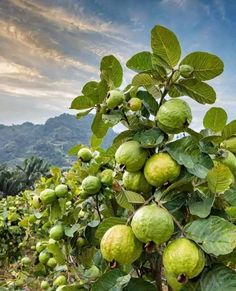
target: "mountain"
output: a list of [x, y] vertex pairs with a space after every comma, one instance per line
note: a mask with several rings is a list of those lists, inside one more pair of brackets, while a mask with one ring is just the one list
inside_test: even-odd
[[[10, 126], [0, 125], [0, 164], [15, 165], [21, 163], [26, 158], [33, 156], [37, 156], [43, 158], [52, 165], [63, 167], [69, 166], [70, 164], [75, 158], [67, 155], [68, 150], [76, 144], [82, 144], [89, 145], [91, 133], [91, 126], [93, 115], [89, 115], [78, 121], [73, 115], [63, 114], [62, 115], [48, 119], [45, 124], [40, 125], [36, 125], [30, 122], [26, 122], [20, 125], [14, 125]], [[105, 148], [110, 145], [115, 135], [114, 131], [110, 130], [107, 135], [102, 146]]]

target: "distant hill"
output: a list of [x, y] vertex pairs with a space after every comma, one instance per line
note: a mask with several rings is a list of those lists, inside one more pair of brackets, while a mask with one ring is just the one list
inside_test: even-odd
[[[0, 164], [16, 165], [22, 162], [22, 160], [31, 156], [37, 156], [42, 158], [51, 164], [57, 166], [68, 166], [73, 161], [73, 157], [68, 156], [67, 153], [70, 148], [77, 144], [82, 144], [89, 145], [91, 133], [91, 124], [93, 117], [91, 114], [78, 121], [73, 115], [65, 114], [60, 115], [60, 116], [48, 119], [44, 125], [36, 125], [32, 123], [26, 122], [20, 125], [14, 125], [10, 126], [0, 125]], [[110, 130], [104, 140], [103, 147], [107, 147], [111, 143], [113, 138], [115, 135], [114, 131]]]

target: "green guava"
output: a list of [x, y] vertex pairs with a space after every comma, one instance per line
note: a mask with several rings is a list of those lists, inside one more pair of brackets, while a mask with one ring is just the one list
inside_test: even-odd
[[51, 255], [50, 253], [46, 251], [42, 251], [42, 253], [41, 251], [38, 258], [40, 263], [46, 264], [49, 259], [50, 259]]
[[57, 199], [55, 191], [51, 189], [47, 189], [43, 190], [40, 194], [40, 200], [46, 205], [51, 204]]
[[85, 246], [87, 242], [85, 238], [81, 237], [78, 237], [77, 241], [76, 242], [77, 247], [80, 248], [84, 246], [84, 244]]
[[159, 109], [156, 116], [157, 124], [160, 128], [162, 130], [167, 133], [174, 133], [172, 134], [178, 133], [184, 131], [184, 129], [188, 127], [192, 120], [191, 108], [189, 106], [186, 102], [180, 99], [171, 99], [163, 104]]
[[122, 179], [124, 187], [128, 190], [132, 191], [137, 192], [147, 193], [151, 191], [152, 187], [147, 181], [143, 173], [144, 172], [139, 171], [135, 172], [131, 172], [125, 171], [123, 175], [123, 179]]
[[56, 240], [60, 240], [64, 235], [64, 226], [62, 224], [58, 224], [54, 226], [53, 226], [50, 231], [49, 233], [49, 237], [52, 239]]
[[83, 161], [84, 162], [89, 162], [92, 158], [92, 153], [90, 149], [86, 148], [82, 148], [78, 151], [77, 156], [77, 157]]
[[55, 268], [57, 264], [57, 262], [55, 258], [50, 258], [47, 262], [47, 266], [51, 268]]
[[183, 64], [184, 65], [180, 65], [179, 70], [181, 76], [185, 78], [189, 78], [191, 77], [194, 70], [194, 68], [193, 67], [189, 65]]
[[217, 160], [218, 160], [223, 164], [227, 166], [232, 172], [234, 175], [236, 172], [236, 159], [235, 155], [231, 152], [227, 150], [223, 149], [220, 149], [219, 151], [219, 155]]
[[169, 240], [173, 233], [174, 229], [174, 225], [172, 217], [167, 210], [160, 208], [155, 203], [151, 205], [143, 206], [136, 211], [133, 217], [131, 224], [132, 229], [135, 235], [140, 241], [144, 243], [153, 242], [157, 245], [161, 244]]
[[128, 105], [130, 109], [130, 110], [135, 112], [140, 110], [142, 107], [142, 100], [141, 100], [138, 98], [134, 98], [136, 97], [132, 98], [128, 101]]
[[180, 73], [177, 69], [177, 72], [176, 70], [172, 76], [171, 80], [173, 83], [177, 81], [178, 80], [180, 76]]
[[84, 200], [88, 198], [89, 197], [89, 193], [85, 192], [87, 191], [82, 190], [81, 192], [80, 190], [79, 197], [83, 200]]
[[193, 242], [185, 238], [178, 238], [168, 244], [163, 253], [163, 264], [167, 273], [171, 273], [178, 279], [183, 275], [187, 280], [195, 277], [199, 275], [202, 271], [205, 265], [205, 258], [203, 253], [201, 249]]
[[36, 247], [36, 251], [39, 253], [43, 251], [46, 247], [47, 246], [47, 242], [46, 241], [40, 242], [42, 241], [38, 242], [37, 241]]
[[119, 90], [112, 90], [108, 92], [106, 100], [107, 107], [110, 109], [113, 109], [122, 104], [125, 99], [125, 96], [123, 92]]
[[103, 170], [100, 174], [101, 183], [107, 186], [111, 186], [113, 182], [113, 170], [109, 169], [104, 169], [106, 170]]
[[40, 197], [38, 195], [34, 195], [31, 201], [32, 206], [36, 209], [40, 208], [41, 206], [40, 199], [39, 201]]
[[24, 257], [21, 259], [21, 263], [26, 266], [27, 264], [28, 266], [31, 262], [31, 259], [28, 257]]
[[142, 244], [135, 236], [130, 226], [124, 225], [115, 225], [107, 230], [102, 239], [100, 246], [102, 255], [104, 259], [110, 262], [115, 261], [121, 264], [130, 264], [134, 262], [134, 261], [138, 259], [142, 252]]
[[58, 198], [62, 198], [66, 196], [67, 196], [68, 192], [68, 188], [67, 185], [63, 184], [59, 184], [61, 185], [57, 185], [55, 188], [55, 191], [56, 195]]
[[148, 154], [146, 150], [142, 148], [138, 142], [136, 141], [128, 141], [120, 145], [115, 154], [115, 159], [117, 163], [123, 166], [125, 166], [125, 169], [130, 172], [135, 172], [141, 169], [143, 166], [148, 156]]
[[61, 275], [57, 277], [53, 282], [53, 286], [57, 286], [66, 285], [67, 284], [67, 280], [65, 276], [63, 275]]
[[101, 187], [101, 182], [99, 178], [95, 176], [87, 176], [82, 182], [82, 189], [86, 192], [91, 195], [96, 194], [100, 191]]
[[99, 278], [100, 272], [99, 268], [95, 265], [92, 265], [89, 269], [85, 270], [84, 275], [86, 277], [90, 279], [91, 280], [95, 280], [98, 276]]
[[50, 288], [50, 286], [48, 282], [44, 280], [44, 281], [41, 282], [41, 285], [40, 285], [43, 290], [46, 290]]
[[181, 168], [173, 158], [167, 153], [157, 153], [150, 157], [147, 161], [144, 167], [144, 173], [145, 177], [149, 184], [150, 184], [156, 187], [160, 187], [166, 183], [168, 182], [172, 182], [179, 176]]
[[184, 284], [179, 282], [178, 281], [175, 275], [171, 273], [165, 272], [165, 276], [168, 284], [172, 289], [174, 291], [179, 291], [183, 288]]
[[235, 154], [236, 152], [236, 136], [234, 136], [224, 141], [220, 144], [220, 147], [228, 150]]

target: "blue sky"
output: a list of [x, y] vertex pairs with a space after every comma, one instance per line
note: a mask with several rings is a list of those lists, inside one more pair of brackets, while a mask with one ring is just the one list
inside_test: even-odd
[[[27, 122], [42, 123], [48, 118], [66, 112], [74, 113], [69, 109], [71, 100], [79, 94], [83, 83], [97, 78], [99, 70], [99, 62], [101, 57], [108, 54], [115, 54], [124, 65], [126, 60], [136, 52], [143, 50], [149, 50], [150, 30], [156, 24], [164, 25], [174, 31], [178, 37], [182, 46], [183, 56], [189, 52], [198, 50], [211, 52], [220, 56], [225, 64], [225, 70], [223, 74], [211, 82], [217, 93], [217, 106], [222, 106], [228, 111], [230, 120], [235, 118], [236, 101], [234, 95], [234, 86], [236, 82], [236, 1], [232, 0], [155, 0], [144, 1], [134, 0], [42, 0], [3, 0], [0, 4], [0, 123], [7, 124]], [[200, 126], [200, 118], [208, 108], [191, 101], [191, 105], [196, 116], [193, 122], [195, 128]], [[125, 82], [128, 82], [132, 75], [130, 71], [126, 70]]]

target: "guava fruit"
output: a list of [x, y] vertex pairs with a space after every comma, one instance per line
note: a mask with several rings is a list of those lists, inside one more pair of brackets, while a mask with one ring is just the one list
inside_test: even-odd
[[32, 206], [36, 209], [40, 208], [41, 206], [40, 199], [39, 201], [40, 197], [38, 195], [34, 195], [31, 202]]
[[130, 264], [137, 260], [141, 254], [142, 250], [142, 244], [135, 236], [130, 226], [124, 225], [115, 225], [107, 230], [102, 239], [100, 246], [102, 255], [104, 259], [110, 262], [115, 261], [121, 264]]
[[89, 162], [92, 158], [92, 153], [90, 149], [86, 148], [82, 148], [78, 151], [77, 156], [77, 157], [83, 161], [84, 162]]
[[236, 136], [234, 136], [228, 139], [223, 141], [220, 145], [220, 147], [228, 150], [235, 154], [236, 152]]
[[76, 242], [77, 247], [80, 248], [84, 246], [85, 244], [86, 246], [87, 241], [84, 239], [86, 238], [80, 237], [79, 236]]
[[151, 191], [152, 187], [147, 181], [142, 171], [132, 172], [125, 171], [123, 175], [123, 179], [122, 179], [124, 187], [128, 190], [132, 191], [137, 192], [147, 193]]
[[57, 277], [53, 282], [53, 286], [57, 286], [66, 285], [67, 281], [66, 277], [63, 275], [61, 275]]
[[181, 76], [185, 78], [189, 78], [191, 77], [194, 70], [194, 68], [193, 67], [189, 65], [183, 64], [184, 65], [180, 65], [179, 70]]
[[47, 266], [51, 268], [55, 268], [57, 264], [57, 263], [56, 259], [52, 257], [53, 258], [50, 258], [47, 262]]
[[91, 195], [96, 194], [100, 191], [101, 187], [101, 182], [99, 178], [95, 176], [87, 176], [82, 182], [82, 189], [86, 192]]
[[50, 286], [48, 282], [44, 280], [44, 281], [41, 282], [41, 285], [40, 285], [43, 290], [46, 290], [50, 288]]
[[68, 188], [67, 185], [63, 184], [60, 184], [56, 186], [55, 189], [56, 196], [59, 198], [63, 198], [63, 197], [67, 196], [68, 192]]
[[40, 200], [46, 205], [51, 204], [57, 199], [55, 191], [51, 189], [47, 189], [43, 190], [40, 194]]
[[64, 235], [64, 226], [62, 224], [58, 224], [54, 226], [53, 226], [50, 231], [49, 233], [49, 237], [52, 239], [56, 240], [60, 240]]
[[234, 175], [236, 172], [236, 158], [234, 154], [228, 150], [222, 149], [220, 149], [218, 153], [219, 153], [217, 160], [218, 160], [223, 164], [227, 166], [228, 166], [228, 167], [232, 172]]
[[165, 276], [168, 284], [172, 289], [174, 291], [179, 291], [183, 288], [184, 284], [179, 282], [178, 281], [175, 275], [171, 273], [165, 272]]
[[101, 183], [107, 186], [111, 186], [113, 182], [113, 170], [109, 169], [104, 169], [106, 170], [103, 170], [100, 174]]
[[178, 280], [183, 279], [180, 277], [184, 277], [186, 281], [199, 275], [202, 271], [205, 265], [205, 258], [203, 253], [201, 249], [193, 242], [188, 239], [184, 238], [178, 238], [168, 244], [163, 253], [163, 264], [167, 273], [172, 273]]
[[49, 259], [50, 259], [51, 255], [50, 253], [46, 251], [42, 251], [42, 253], [41, 251], [38, 258], [40, 263], [46, 264]]
[[125, 169], [130, 172], [135, 172], [140, 170], [143, 166], [146, 160], [148, 155], [146, 150], [142, 148], [138, 142], [131, 140], [133, 141], [128, 141], [120, 145], [115, 154], [115, 159], [117, 163], [123, 166], [125, 166]]
[[147, 161], [144, 167], [144, 174], [146, 179], [148, 183], [156, 187], [160, 187], [166, 183], [168, 182], [172, 182], [179, 176], [181, 168], [173, 158], [167, 153], [157, 153], [150, 157]]
[[112, 90], [108, 92], [106, 100], [107, 107], [110, 109], [113, 109], [122, 104], [125, 99], [125, 96], [123, 92], [119, 90]]
[[98, 276], [99, 278], [100, 272], [99, 268], [95, 265], [92, 265], [89, 269], [85, 270], [84, 275], [84, 276], [93, 280], [95, 280]]
[[157, 125], [158, 125], [160, 129], [167, 133], [174, 133], [172, 134], [178, 133], [184, 131], [184, 129], [188, 127], [192, 120], [192, 116], [191, 109], [188, 104], [184, 101], [180, 99], [171, 99], [163, 104], [159, 109], [156, 116]]
[[143, 206], [136, 211], [132, 219], [131, 226], [133, 231], [135, 235], [140, 241], [144, 243], [153, 242], [157, 245], [161, 244], [169, 240], [173, 233], [174, 229], [174, 225], [172, 217], [167, 210], [160, 208], [155, 203], [151, 205]]
[[128, 101], [128, 105], [130, 109], [130, 110], [136, 112], [134, 111], [139, 111], [142, 107], [142, 100], [138, 99], [140, 98], [133, 97], [135, 98], [132, 98]]
[[21, 259], [21, 263], [26, 266], [27, 264], [28, 266], [31, 262], [31, 259], [28, 257], [24, 257]]
[[89, 197], [89, 193], [85, 192], [87, 191], [82, 190], [81, 192], [80, 190], [79, 197], [83, 200], [84, 200], [88, 198]]
[[36, 251], [39, 253], [45, 249], [47, 245], [47, 242], [43, 242], [45, 241], [41, 242], [37, 242], [36, 247]]

